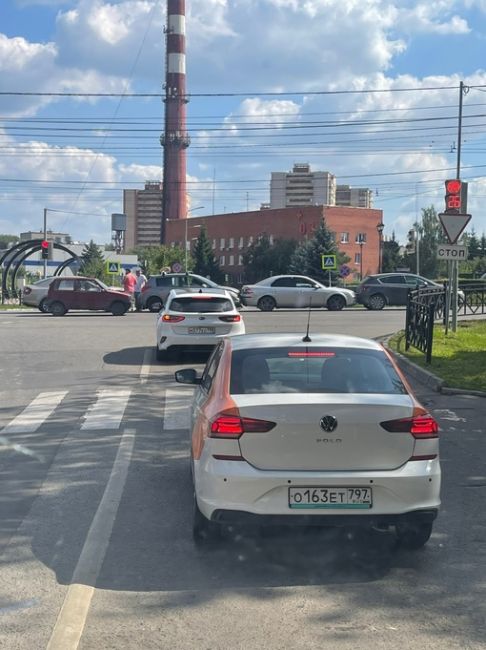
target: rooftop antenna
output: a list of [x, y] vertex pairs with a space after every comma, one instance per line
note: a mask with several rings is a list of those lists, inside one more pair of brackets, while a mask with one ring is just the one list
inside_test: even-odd
[[311, 308], [311, 302], [309, 302], [308, 316], [306, 333], [302, 340], [302, 341], [307, 343], [312, 341], [309, 335], [310, 322]]

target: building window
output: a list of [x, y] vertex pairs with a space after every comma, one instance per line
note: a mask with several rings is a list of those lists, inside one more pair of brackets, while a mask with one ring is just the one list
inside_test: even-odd
[[356, 243], [366, 243], [366, 233], [357, 233], [356, 238]]
[[238, 264], [239, 266], [243, 266], [243, 255], [239, 255], [238, 258]]
[[220, 241], [220, 250], [224, 250], [225, 244], [225, 238], [221, 238]]
[[254, 239], [253, 236], [250, 236], [248, 239], [248, 246], [254, 245], [253, 244]]
[[341, 243], [349, 243], [349, 232], [342, 232], [341, 235], [341, 240], [340, 238]]
[[361, 257], [360, 253], [355, 253], [355, 258], [354, 263], [358, 265], [359, 265], [361, 261]]
[[228, 249], [233, 249], [234, 247], [234, 239], [232, 236], [230, 239], [229, 237]]
[[239, 241], [238, 247], [241, 249], [244, 247], [244, 239], [245, 238], [241, 237], [240, 236]]
[[218, 240], [214, 239], [212, 241], [212, 250], [215, 250], [216, 249], [217, 241]]
[[225, 264], [225, 257], [223, 254], [221, 257], [220, 255], [219, 262], [220, 266], [224, 266]]
[[229, 258], [229, 266], [234, 266], [234, 255], [230, 255]]

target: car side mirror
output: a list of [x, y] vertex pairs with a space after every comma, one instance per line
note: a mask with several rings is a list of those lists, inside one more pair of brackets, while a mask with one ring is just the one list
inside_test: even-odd
[[194, 369], [183, 369], [175, 372], [175, 378], [176, 382], [184, 384], [200, 384], [202, 379], [197, 377], [197, 371]]

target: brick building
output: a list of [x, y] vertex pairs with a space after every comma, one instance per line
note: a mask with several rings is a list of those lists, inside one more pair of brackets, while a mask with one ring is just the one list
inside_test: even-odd
[[[272, 239], [294, 239], [301, 241], [311, 236], [323, 217], [327, 226], [335, 235], [338, 246], [350, 259], [348, 264], [355, 272], [349, 279], [358, 279], [361, 269], [363, 276], [378, 272], [379, 268], [380, 237], [376, 226], [382, 222], [382, 210], [372, 209], [329, 206], [319, 206], [302, 206], [298, 208], [264, 209], [258, 211], [197, 217], [192, 217], [187, 220], [187, 238], [191, 250], [202, 226], [204, 226], [211, 241], [214, 254], [224, 271], [236, 282], [244, 282], [243, 254], [258, 236], [265, 233]], [[179, 245], [184, 248], [186, 236], [186, 220], [171, 220], [166, 222], [166, 244], [171, 245]]]
[[158, 181], [146, 181], [143, 190], [133, 189], [123, 190], [123, 211], [127, 218], [127, 229], [125, 235], [125, 250], [129, 250], [136, 246], [147, 246], [160, 244], [162, 217], [162, 184]]

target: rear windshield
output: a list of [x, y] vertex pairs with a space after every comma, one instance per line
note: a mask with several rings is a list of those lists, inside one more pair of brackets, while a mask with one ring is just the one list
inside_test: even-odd
[[384, 352], [373, 350], [330, 348], [290, 348], [284, 347], [253, 350], [233, 350], [231, 373], [231, 394], [271, 393], [352, 393], [385, 394], [405, 394], [406, 390], [396, 371]]
[[217, 297], [205, 298], [182, 297], [173, 299], [169, 306], [170, 311], [189, 313], [218, 312], [223, 312], [232, 311], [234, 308], [231, 301], [226, 298]]

